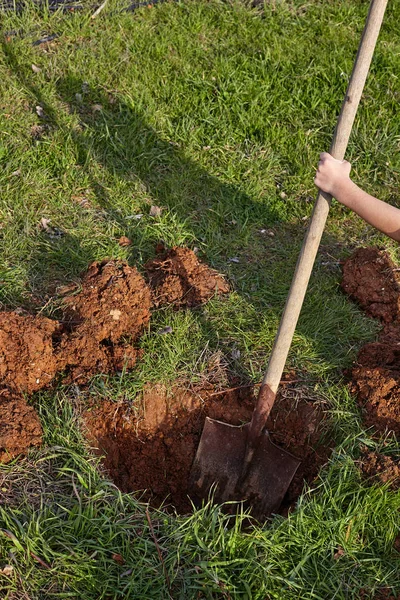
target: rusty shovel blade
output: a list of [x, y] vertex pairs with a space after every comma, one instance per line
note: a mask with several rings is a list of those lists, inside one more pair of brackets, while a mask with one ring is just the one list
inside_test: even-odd
[[246, 451], [248, 424], [241, 426], [233, 426], [207, 417], [190, 476], [190, 487], [195, 497], [207, 499], [210, 489], [214, 489], [214, 500], [219, 503], [230, 501], [244, 501], [246, 506], [250, 506], [255, 517], [262, 519], [277, 511], [301, 461], [272, 442], [267, 431], [262, 432], [246, 476], [242, 476], [243, 464]]

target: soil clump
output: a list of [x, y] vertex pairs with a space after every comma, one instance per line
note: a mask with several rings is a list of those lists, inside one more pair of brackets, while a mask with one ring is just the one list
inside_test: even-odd
[[[22, 392], [32, 393], [50, 385], [58, 374], [62, 375], [65, 383], [74, 382], [84, 386], [93, 375], [131, 369], [142, 353], [137, 346], [138, 339], [149, 322], [152, 299], [151, 289], [135, 267], [131, 267], [124, 261], [107, 260], [92, 263], [82, 277], [79, 289], [71, 294], [72, 288], [68, 287], [69, 296], [64, 298], [63, 316], [60, 321], [39, 316], [25, 315], [18, 311], [0, 312], [0, 389], [8, 389], [18, 395]], [[156, 291], [157, 303], [173, 302], [178, 306], [194, 306], [207, 300], [215, 294], [229, 292], [229, 287], [223, 277], [199, 261], [193, 252], [186, 248], [174, 248], [146, 264], [149, 278]], [[23, 400], [13, 396], [4, 418], [3, 437], [7, 442], [6, 448], [9, 456], [19, 453], [16, 443], [17, 436], [21, 437], [21, 449], [37, 444], [40, 437], [32, 424], [36, 418], [33, 410], [25, 405]], [[12, 432], [13, 413], [15, 425], [15, 441]], [[6, 394], [1, 400], [3, 406], [8, 402]], [[26, 432], [24, 426], [21, 415], [26, 415]], [[36, 432], [30, 445], [33, 429]]]
[[92, 263], [82, 278], [80, 291], [65, 299], [65, 311], [61, 322], [40, 316], [24, 315], [13, 312], [0, 312], [0, 384], [18, 392], [31, 393], [50, 385], [57, 373], [64, 372], [65, 382], [77, 381], [81, 384], [86, 383], [92, 375], [132, 368], [140, 353], [136, 346], [137, 341], [150, 319], [151, 295], [150, 289], [135, 267], [130, 267], [123, 261], [105, 261]]
[[174, 247], [146, 263], [145, 267], [150, 285], [153, 291], [155, 305], [173, 304], [177, 307], [192, 307], [202, 304], [214, 296], [230, 292], [229, 285], [223, 276], [200, 261], [191, 249], [183, 247]]
[[[129, 406], [106, 402], [87, 411], [84, 416], [84, 426], [89, 441], [104, 458], [104, 466], [117, 486], [124, 492], [142, 492], [142, 498], [158, 508], [165, 501], [180, 513], [191, 512], [190, 491], [188, 484], [190, 471], [200, 438], [206, 416], [236, 425], [249, 421], [255, 404], [255, 396], [252, 389], [247, 388], [218, 393], [207, 390], [187, 391], [175, 387], [169, 394], [160, 386], [145, 391], [136, 412]], [[274, 442], [284, 447], [303, 461], [289, 489], [283, 505], [283, 511], [293, 504], [300, 494], [304, 486], [304, 480], [311, 482], [331, 453], [329, 446], [323, 439], [323, 413], [316, 405], [301, 399], [294, 403], [293, 399], [280, 395], [276, 401], [267, 426]]]
[[[357, 395], [357, 401], [363, 411], [363, 418], [364, 424], [368, 427], [373, 427], [377, 432], [384, 433], [387, 431], [393, 431], [397, 437], [400, 438], [400, 375], [399, 364], [397, 368], [383, 367], [376, 367], [370, 368], [368, 362], [365, 364], [362, 360], [367, 360], [375, 348], [371, 348], [372, 344], [368, 348], [361, 349], [359, 360], [359, 365], [352, 369], [352, 381], [350, 385], [351, 391]], [[378, 358], [376, 355], [371, 363], [375, 365]]]
[[365, 450], [360, 459], [359, 466], [364, 478], [371, 480], [373, 482], [384, 484], [390, 484], [390, 487], [395, 490], [400, 488], [400, 461], [386, 455], [371, 451]]
[[150, 319], [151, 296], [149, 288], [136, 268], [121, 261], [104, 261], [92, 263], [82, 278], [81, 289], [77, 294], [65, 300], [65, 320], [68, 331], [61, 337], [58, 355], [61, 368], [66, 369], [70, 380], [83, 383], [96, 374], [132, 368], [140, 353], [134, 346]]
[[38, 417], [33, 407], [28, 406], [24, 398], [13, 394], [9, 391], [4, 389], [0, 391], [0, 463], [6, 463], [21, 454], [26, 454], [29, 448], [36, 446], [40, 446], [42, 442], [42, 428]]
[[357, 395], [358, 402], [363, 411], [363, 419], [366, 427], [373, 427], [379, 434], [391, 430], [400, 440], [400, 272], [385, 252], [375, 248], [360, 248], [344, 263], [342, 288], [350, 297], [358, 302], [368, 315], [380, 319], [384, 326], [377, 342], [368, 343], [360, 349], [356, 363], [352, 369], [350, 390]]
[[31, 393], [40, 389], [51, 382], [57, 371], [58, 363], [54, 350], [55, 341], [60, 331], [59, 323], [41, 316], [23, 315], [16, 312], [0, 312], [0, 384], [11, 388], [17, 392], [24, 392]]
[[386, 323], [400, 319], [400, 273], [385, 251], [371, 247], [357, 249], [343, 264], [343, 277], [341, 285], [343, 291], [359, 304], [369, 316], [377, 318]]

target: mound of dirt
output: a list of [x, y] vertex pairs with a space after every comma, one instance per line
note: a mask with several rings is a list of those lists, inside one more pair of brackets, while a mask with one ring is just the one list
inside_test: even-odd
[[15, 390], [31, 393], [50, 384], [57, 372], [66, 371], [66, 381], [78, 381], [82, 384], [95, 374], [131, 368], [140, 354], [134, 346], [150, 318], [151, 292], [138, 270], [120, 261], [104, 261], [91, 264], [82, 279], [80, 292], [65, 299], [65, 313], [62, 323], [39, 316], [21, 315], [14, 312], [0, 312], [0, 384]]
[[392, 489], [400, 489], [400, 460], [396, 460], [390, 457], [389, 456], [366, 450], [362, 456], [359, 463], [360, 469], [364, 477], [374, 482], [385, 484], [389, 483]]
[[[363, 411], [363, 419], [366, 427], [373, 427], [377, 432], [393, 431], [400, 439], [400, 375], [399, 364], [392, 365], [388, 364], [392, 354], [392, 348], [388, 348], [381, 344], [377, 343], [368, 345], [360, 351], [359, 362], [362, 366], [355, 367], [352, 371], [352, 381], [350, 387], [351, 391], [357, 395], [357, 400]], [[378, 366], [381, 359], [384, 366]], [[372, 369], [368, 366], [371, 361]]]
[[25, 454], [30, 447], [35, 446], [40, 446], [42, 442], [42, 428], [38, 417], [35, 411], [32, 407], [28, 406], [24, 398], [14, 395], [6, 389], [0, 392], [0, 463], [6, 463], [21, 454]]
[[121, 261], [92, 262], [82, 279], [80, 292], [66, 300], [66, 320], [70, 330], [62, 336], [58, 352], [60, 366], [67, 371], [70, 380], [84, 382], [97, 373], [107, 373], [112, 371], [132, 368], [139, 354], [134, 345], [150, 319], [151, 293], [143, 278], [136, 269]]
[[351, 391], [357, 395], [358, 402], [363, 410], [363, 420], [367, 427], [372, 427], [379, 432], [393, 431], [400, 438], [400, 315], [399, 311], [400, 301], [400, 273], [386, 253], [376, 248], [363, 248], [358, 250], [344, 263], [342, 289], [359, 303], [369, 315], [380, 319], [385, 324], [378, 341], [364, 345], [358, 355], [357, 362], [352, 370]]
[[173, 304], [177, 307], [193, 307], [205, 302], [215, 295], [229, 293], [229, 286], [224, 277], [200, 261], [191, 249], [183, 247], [175, 247], [147, 262], [145, 266], [150, 285], [154, 292], [154, 301], [156, 305]]
[[[206, 416], [236, 425], [249, 421], [254, 407], [255, 397], [251, 388], [215, 394], [208, 390], [190, 392], [177, 388], [168, 393], [161, 386], [145, 391], [137, 413], [130, 412], [131, 407], [108, 402], [93, 408], [84, 415], [84, 423], [88, 438], [100, 454], [104, 455], [104, 466], [117, 486], [124, 492], [134, 492], [143, 491], [143, 499], [150, 501], [152, 505], [158, 507], [165, 501], [182, 514], [191, 511], [189, 480], [190, 469], [197, 449]], [[291, 485], [284, 503], [284, 509], [294, 503], [304, 487], [304, 480], [311, 482], [331, 453], [329, 447], [321, 442], [323, 415], [313, 404], [304, 400], [295, 401], [281, 396], [276, 402], [268, 424], [272, 439], [300, 458], [302, 463]]]
[[400, 315], [400, 273], [385, 251], [372, 247], [370, 248], [361, 248], [355, 251], [343, 264], [343, 277], [341, 285], [343, 291], [359, 304], [369, 316], [375, 317], [387, 323], [399, 319]]
[[149, 322], [151, 298], [150, 291], [143, 278], [135, 267], [130, 267], [125, 261], [105, 261], [92, 263], [82, 277], [81, 284], [81, 290], [73, 296], [66, 299], [66, 319], [70, 319], [74, 329], [74, 334], [78, 332], [87, 332], [99, 342], [107, 340], [111, 343], [119, 342], [122, 337], [128, 336], [135, 340], [140, 334], [144, 326]]
[[54, 352], [54, 348], [60, 329], [58, 322], [39, 316], [23, 315], [14, 312], [0, 312], [0, 384], [9, 387], [18, 392], [26, 392], [31, 393], [49, 384], [54, 377], [58, 367], [58, 362]]

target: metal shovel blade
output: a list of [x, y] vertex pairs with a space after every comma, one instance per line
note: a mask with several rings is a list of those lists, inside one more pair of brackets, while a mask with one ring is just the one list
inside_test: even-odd
[[267, 517], [272, 513], [277, 511], [301, 461], [286, 451], [275, 445], [271, 440], [268, 432], [264, 431], [261, 436], [247, 474], [244, 478], [241, 477], [246, 449], [248, 424], [241, 426], [233, 426], [207, 417], [205, 423], [199, 445], [190, 476], [190, 486], [196, 497], [207, 498], [211, 488], [215, 485], [214, 498], [216, 502], [221, 503], [228, 501], [245, 501], [245, 504], [251, 506], [253, 515], [259, 518]]

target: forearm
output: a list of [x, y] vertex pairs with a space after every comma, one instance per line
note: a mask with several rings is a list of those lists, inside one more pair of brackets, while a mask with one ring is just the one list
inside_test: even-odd
[[349, 178], [339, 183], [334, 191], [333, 196], [340, 202], [355, 212], [368, 223], [395, 240], [400, 242], [400, 209], [390, 205], [368, 194], [362, 190]]

